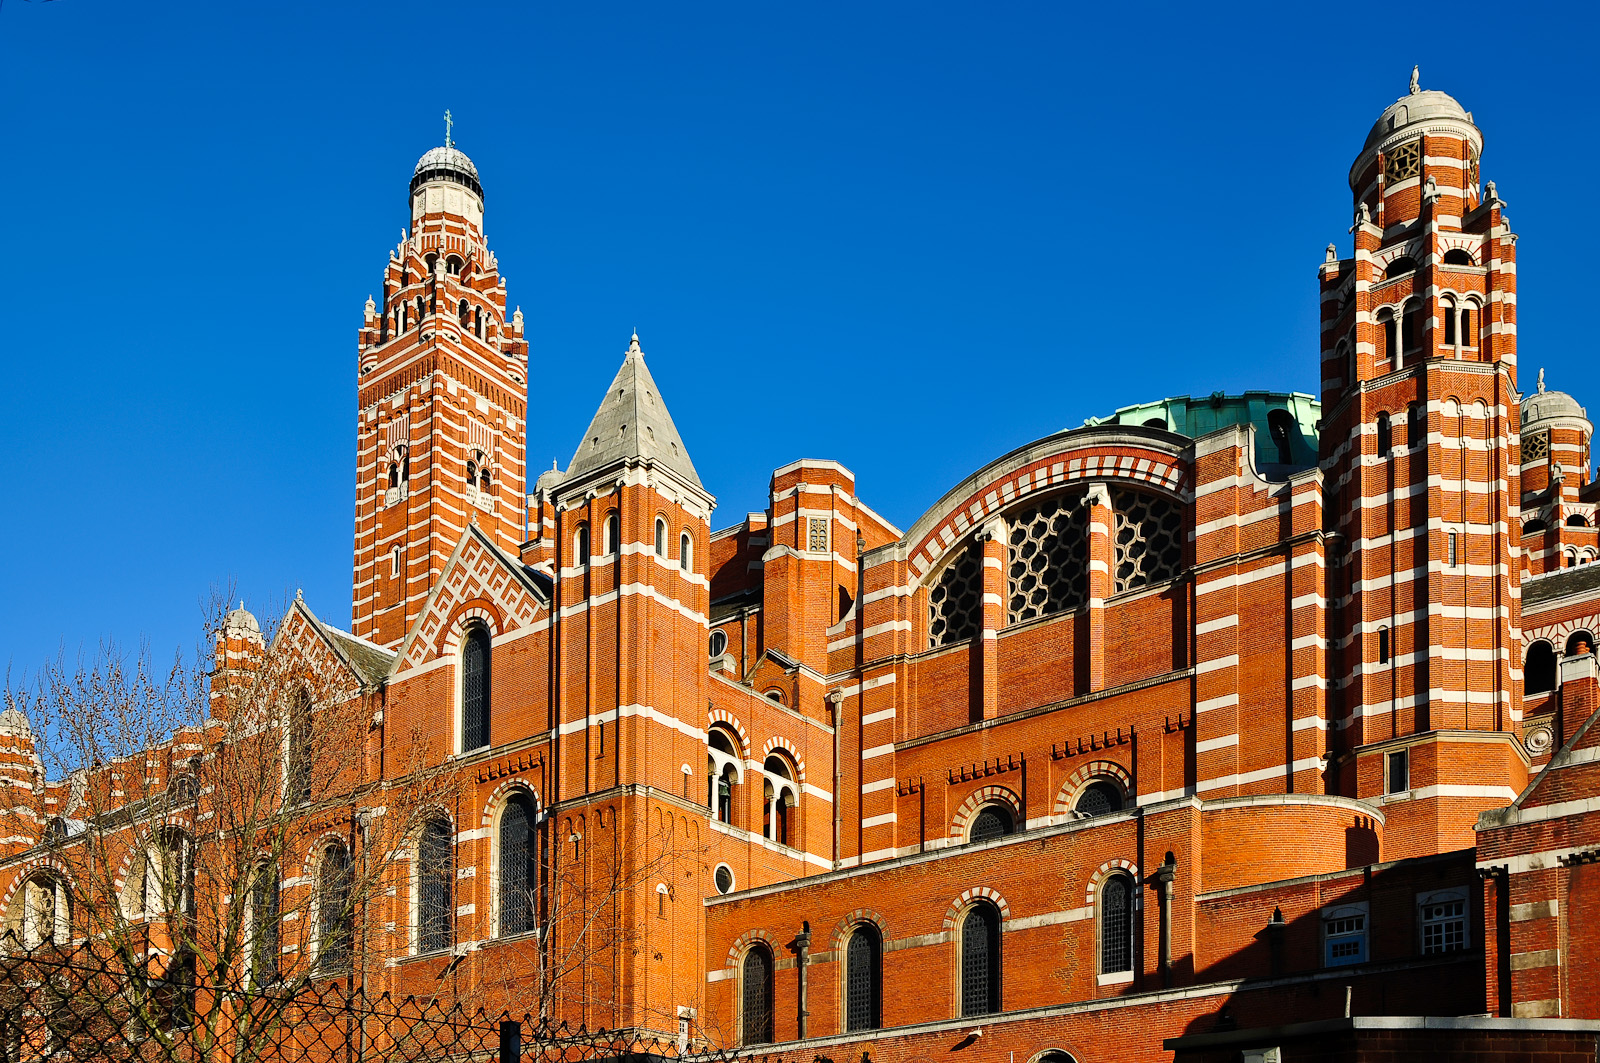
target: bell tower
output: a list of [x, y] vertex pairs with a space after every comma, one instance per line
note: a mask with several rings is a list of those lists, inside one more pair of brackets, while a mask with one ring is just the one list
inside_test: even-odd
[[1321, 270], [1323, 427], [1321, 461], [1338, 571], [1330, 574], [1337, 674], [1330, 679], [1330, 726], [1339, 733], [1341, 788], [1359, 797], [1409, 803], [1389, 813], [1437, 835], [1440, 849], [1470, 845], [1476, 812], [1504, 801], [1499, 791], [1517, 785], [1512, 742], [1485, 741], [1482, 732], [1510, 733], [1520, 720], [1520, 648], [1516, 523], [1519, 495], [1515, 242], [1493, 183], [1480, 187], [1481, 132], [1457, 101], [1443, 92], [1421, 89], [1414, 69], [1408, 93], [1382, 111], [1352, 167], [1354, 257], [1340, 260], [1332, 244]]
[[387, 648], [400, 643], [469, 522], [477, 524], [513, 555], [523, 540], [528, 352], [520, 309], [507, 317], [506, 287], [483, 234], [484, 196], [475, 164], [449, 140], [445, 144], [422, 155], [410, 183], [411, 226], [391, 254], [383, 274], [381, 303], [368, 298], [358, 344], [358, 434], [352, 632]]

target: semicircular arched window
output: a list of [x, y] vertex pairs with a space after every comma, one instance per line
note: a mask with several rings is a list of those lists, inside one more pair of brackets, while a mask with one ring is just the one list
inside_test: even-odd
[[1556, 686], [1557, 659], [1554, 650], [1549, 642], [1541, 639], [1530, 644], [1526, 652], [1524, 670], [1524, 696], [1547, 693], [1554, 690]]
[[961, 1012], [963, 1017], [991, 1014], [1000, 1011], [1000, 941], [998, 912], [992, 905], [982, 903], [971, 906], [963, 919], [960, 934]]
[[1079, 795], [1073, 809], [1081, 817], [1093, 817], [1121, 811], [1123, 804], [1123, 798], [1120, 788], [1107, 780], [1098, 780], [1089, 784]]
[[773, 1042], [773, 964], [771, 955], [764, 945], [756, 945], [749, 949], [744, 959], [741, 974], [741, 1042], [745, 1045], [767, 1044]]
[[983, 807], [973, 819], [968, 832], [968, 841], [972, 843], [984, 842], [1012, 834], [1015, 828], [1014, 820], [1010, 809], [1002, 805], [992, 804]]
[[1088, 544], [1087, 508], [1083, 492], [1049, 499], [1023, 510], [1010, 520], [1007, 544], [1007, 622], [1016, 623], [1082, 606], [1087, 588]]
[[969, 545], [943, 569], [928, 591], [929, 625], [929, 647], [950, 645], [971, 639], [977, 635], [981, 616], [982, 574], [982, 552]]
[[868, 922], [856, 927], [849, 940], [846, 950], [846, 981], [845, 1004], [847, 1031], [878, 1029], [881, 1023], [881, 942], [877, 928]]
[[1100, 973], [1104, 975], [1131, 972], [1133, 968], [1132, 935], [1133, 931], [1133, 883], [1127, 875], [1115, 874], [1105, 879], [1100, 888]]
[[490, 637], [487, 628], [481, 625], [475, 625], [467, 632], [462, 651], [462, 751], [471, 751], [488, 745], [490, 741], [490, 715], [492, 682]]
[[1114, 555], [1113, 576], [1113, 593], [1120, 593], [1169, 581], [1183, 573], [1187, 531], [1185, 510], [1182, 504], [1162, 495], [1141, 491], [1118, 488], [1111, 492], [1114, 517], [1113, 540]]
[[499, 831], [499, 878], [498, 883], [499, 935], [506, 936], [525, 933], [535, 928], [537, 915], [535, 810], [531, 798], [526, 793], [516, 793], [507, 802], [501, 816]]

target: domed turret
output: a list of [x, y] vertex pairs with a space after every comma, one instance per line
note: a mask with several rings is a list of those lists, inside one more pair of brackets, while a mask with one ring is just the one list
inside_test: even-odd
[[1408, 93], [1386, 107], [1373, 125], [1348, 175], [1358, 214], [1365, 209], [1369, 219], [1385, 229], [1417, 219], [1425, 202], [1444, 199], [1437, 212], [1458, 217], [1479, 204], [1479, 164], [1484, 139], [1471, 114], [1446, 92], [1420, 89], [1418, 69], [1413, 69]]
[[421, 157], [415, 169], [411, 184], [411, 191], [413, 195], [425, 184], [434, 181], [445, 181], [455, 183], [469, 189], [482, 199], [483, 193], [475, 165], [463, 152], [451, 145], [432, 148]]
[[1451, 96], [1440, 90], [1420, 90], [1401, 98], [1387, 107], [1373, 126], [1363, 146], [1364, 151], [1372, 148], [1392, 133], [1400, 133], [1415, 125], [1451, 121], [1470, 126], [1476, 131], [1472, 116]]
[[1569, 502], [1577, 501], [1580, 489], [1587, 481], [1592, 425], [1583, 406], [1568, 393], [1546, 390], [1542, 369], [1538, 377], [1537, 390], [1522, 401], [1520, 412], [1521, 449], [1520, 453], [1521, 483], [1524, 502], [1529, 502], [1553, 486], [1558, 487], [1560, 495]]
[[410, 196], [413, 230], [421, 230], [425, 217], [464, 219], [476, 239], [480, 239], [484, 208], [484, 193], [475, 164], [453, 142], [450, 134], [454, 123], [449, 111], [445, 111], [446, 132], [445, 143], [424, 153], [417, 163], [410, 185]]

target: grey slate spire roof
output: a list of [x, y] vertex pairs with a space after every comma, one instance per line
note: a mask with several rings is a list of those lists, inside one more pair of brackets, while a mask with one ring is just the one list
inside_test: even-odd
[[569, 479], [629, 458], [645, 458], [676, 473], [698, 488], [703, 487], [644, 359], [638, 336], [634, 333], [623, 362], [562, 478]]

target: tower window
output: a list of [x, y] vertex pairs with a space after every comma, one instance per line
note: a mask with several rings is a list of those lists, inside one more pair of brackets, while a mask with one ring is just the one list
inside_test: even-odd
[[604, 526], [604, 536], [603, 547], [606, 554], [613, 554], [618, 551], [620, 543], [620, 524], [618, 512], [614, 510], [607, 515]]
[[1410, 789], [1408, 757], [1408, 750], [1402, 749], [1386, 754], [1386, 794], [1404, 793]]
[[1416, 351], [1420, 348], [1421, 340], [1419, 324], [1420, 315], [1415, 303], [1409, 303], [1405, 308], [1402, 321], [1402, 347], [1404, 352], [1409, 353]]
[[1524, 697], [1546, 693], [1555, 690], [1557, 665], [1556, 654], [1551, 644], [1543, 639], [1531, 644], [1527, 649], [1523, 671], [1524, 677]]
[[1457, 327], [1458, 323], [1456, 308], [1452, 305], [1447, 303], [1440, 308], [1444, 324], [1444, 342], [1448, 345], [1455, 345], [1458, 341]]
[[1397, 338], [1397, 324], [1392, 310], [1386, 308], [1378, 314], [1378, 323], [1381, 327], [1382, 347], [1377, 360], [1381, 362], [1390, 360], [1394, 358], [1398, 347]]
[[657, 556], [665, 558], [668, 552], [667, 541], [668, 531], [666, 521], [658, 517], [655, 523], [654, 550]]
[[1391, 651], [1390, 646], [1390, 631], [1388, 627], [1379, 627], [1378, 632], [1378, 642], [1379, 664], [1390, 664]]
[[1459, 562], [1458, 557], [1458, 534], [1453, 531], [1448, 533], [1447, 550], [1447, 565], [1450, 567], [1456, 567]]
[[447, 272], [452, 275], [460, 275], [462, 271], [464, 263], [459, 257], [452, 255], [447, 258], [446, 262]]
[[576, 530], [574, 544], [574, 552], [575, 562], [579, 565], [587, 565], [590, 561], [590, 536], [589, 527], [586, 522], [580, 522]]
[[1476, 346], [1473, 329], [1473, 319], [1471, 306], [1460, 309], [1460, 324], [1459, 331], [1460, 341], [1463, 346], [1471, 347]]
[[461, 299], [458, 305], [458, 318], [460, 323], [464, 328], [467, 324], [469, 315], [469, 305], [466, 299]]
[[1291, 417], [1287, 410], [1271, 410], [1268, 415], [1269, 434], [1277, 450], [1277, 463], [1282, 464], [1292, 464], [1292, 454], [1290, 430]]
[[684, 531], [680, 537], [680, 569], [684, 571], [692, 571], [692, 537], [688, 531]]
[[1377, 450], [1380, 455], [1387, 456], [1392, 447], [1392, 430], [1390, 416], [1386, 413], [1380, 413], [1376, 421]]
[[402, 550], [401, 546], [397, 545], [391, 549], [391, 578], [396, 578], [400, 575], [401, 569]]
[[1385, 271], [1385, 278], [1389, 279], [1415, 272], [1417, 265], [1415, 260], [1408, 256], [1401, 256], [1391, 262]]
[[1426, 439], [1427, 424], [1425, 408], [1421, 403], [1411, 403], [1407, 410], [1407, 448], [1414, 448], [1424, 443]]
[[1473, 259], [1470, 253], [1461, 249], [1452, 249], [1445, 252], [1443, 259], [1443, 263], [1447, 265], [1474, 265]]

